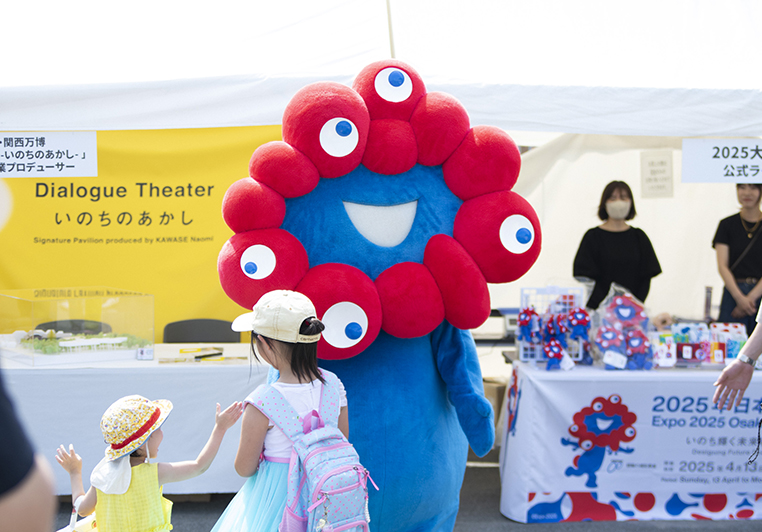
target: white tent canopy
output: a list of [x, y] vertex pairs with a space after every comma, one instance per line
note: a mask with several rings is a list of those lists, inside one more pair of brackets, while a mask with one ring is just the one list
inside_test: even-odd
[[[3, 74], [0, 78], [0, 131], [31, 131], [190, 128], [279, 124], [284, 107], [296, 91], [312, 81], [333, 80], [348, 84], [367, 63], [393, 56], [417, 68], [429, 89], [448, 92], [464, 103], [473, 124], [495, 125], [509, 131], [519, 144], [540, 145], [548, 132], [554, 141], [527, 154], [517, 189], [536, 206], [547, 238], [539, 263], [523, 280], [493, 292], [493, 306], [516, 306], [519, 287], [571, 282], [571, 260], [584, 230], [598, 223], [594, 213], [603, 184], [613, 179], [624, 179], [633, 186], [639, 214], [635, 222], [650, 235], [666, 273], [655, 279], [648, 305], [654, 311], [701, 318], [704, 285], [714, 286], [716, 305], [721, 285], [710, 244], [717, 221], [737, 208], [733, 189], [725, 185], [681, 185], [679, 148], [682, 137], [762, 136], [762, 71], [755, 64], [762, 5], [755, 0], [643, 0], [633, 3], [598, 0], [538, 0], [526, 3], [515, 0], [297, 0], [289, 2], [194, 2], [138, 0], [129, 4], [74, 0], [66, 2], [16, 2], [3, 7]], [[639, 200], [639, 152], [655, 148], [674, 150], [675, 193], [673, 199]]]
[[3, 74], [0, 78], [0, 130], [167, 128], [276, 124], [292, 94], [310, 81], [329, 79], [347, 83], [368, 63], [392, 55], [416, 67], [430, 90], [446, 91], [463, 101], [474, 124], [488, 124], [511, 130], [659, 136], [757, 136], [762, 130], [762, 71], [754, 66], [753, 52], [758, 49], [762, 5], [754, 0], [702, 1], [644, 0], [636, 4], [595, 0], [482, 1], [464, 2], [420, 0], [298, 0], [291, 2], [243, 2], [230, 0], [212, 3], [140, 0], [127, 4], [74, 0], [67, 2], [16, 2], [4, 7]]

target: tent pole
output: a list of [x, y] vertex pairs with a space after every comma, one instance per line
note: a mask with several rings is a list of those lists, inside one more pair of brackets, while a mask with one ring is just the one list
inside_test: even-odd
[[388, 25], [390, 45], [391, 58], [395, 60], [395, 52], [392, 22], [390, 0], [386, 0], [387, 11]]

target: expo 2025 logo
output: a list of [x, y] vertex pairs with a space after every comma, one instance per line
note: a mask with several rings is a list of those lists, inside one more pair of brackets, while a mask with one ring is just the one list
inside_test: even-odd
[[608, 399], [601, 397], [594, 398], [590, 405], [582, 409], [573, 416], [573, 423], [568, 429], [573, 439], [562, 438], [561, 443], [568, 446], [572, 446], [574, 450], [582, 449], [583, 453], [574, 457], [573, 466], [568, 467], [565, 472], [565, 476], [588, 476], [586, 487], [591, 488], [597, 487], [596, 473], [600, 468], [607, 452], [620, 452], [631, 453], [635, 449], [622, 447], [622, 443], [630, 442], [636, 437], [636, 431], [633, 425], [638, 417], [624, 405], [619, 395], [613, 394]]

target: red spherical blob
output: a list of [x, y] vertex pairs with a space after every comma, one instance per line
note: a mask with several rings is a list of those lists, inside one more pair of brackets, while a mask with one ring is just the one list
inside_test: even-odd
[[569, 522], [588, 521], [592, 520], [597, 521], [617, 521], [617, 511], [612, 505], [607, 503], [598, 501], [594, 492], [568, 492], [567, 494], [571, 503], [571, 512], [565, 517], [564, 521]]
[[381, 120], [372, 120], [370, 124], [368, 140], [362, 162], [365, 167], [374, 172], [385, 175], [394, 175], [408, 171], [415, 165], [418, 157], [416, 139], [409, 122], [391, 119], [383, 119]]
[[222, 217], [230, 229], [237, 233], [258, 229], [273, 228], [279, 227], [284, 220], [286, 209], [284, 198], [271, 188], [258, 182], [252, 178], [248, 177], [234, 182], [225, 193], [222, 203]]
[[221, 286], [226, 293], [233, 301], [250, 310], [263, 294], [276, 289], [286, 289], [293, 290], [309, 268], [308, 256], [303, 246], [293, 235], [282, 229], [262, 229], [237, 234], [232, 236], [223, 246], [218, 257], [217, 267]]
[[269, 186], [286, 198], [292, 198], [308, 194], [317, 186], [320, 177], [317, 168], [306, 156], [290, 145], [282, 141], [272, 141], [260, 146], [254, 151], [249, 164], [249, 175], [258, 181]]
[[428, 268], [419, 263], [403, 262], [394, 265], [382, 272], [375, 281], [382, 307], [383, 316], [382, 327], [390, 335], [400, 338], [409, 338], [420, 337], [433, 331], [445, 318], [444, 303], [437, 284]]
[[487, 284], [478, 266], [463, 247], [451, 237], [441, 234], [433, 236], [426, 245], [423, 263], [429, 269], [441, 292], [445, 310], [445, 317], [450, 324], [461, 329], [473, 329], [484, 323], [489, 316], [491, 308]]
[[444, 179], [450, 190], [461, 199], [466, 200], [483, 194], [511, 189], [515, 184], [519, 174], [521, 163], [520, 151], [509, 135], [499, 128], [490, 126], [476, 126], [470, 130], [456, 150], [443, 165]]
[[703, 502], [704, 506], [708, 511], [713, 512], [719, 512], [723, 510], [727, 505], [728, 501], [727, 495], [723, 493], [718, 493], [716, 494], [708, 494], [704, 495]]
[[636, 509], [642, 512], [647, 512], [651, 510], [655, 505], [656, 500], [654, 495], [651, 493], [637, 493], [634, 498], [634, 505]]
[[342, 176], [350, 172], [360, 164], [366, 145], [370, 120], [366, 106], [361, 97], [350, 88], [335, 82], [317, 82], [309, 85], [299, 90], [284, 110], [282, 132], [284, 141], [306, 155], [317, 168], [320, 177], [333, 178]]
[[418, 101], [426, 92], [425, 86], [420, 76], [412, 67], [398, 60], [381, 60], [373, 63], [365, 67], [355, 79], [353, 87], [366, 103], [371, 119], [396, 119], [408, 121]]
[[315, 306], [319, 318], [326, 327], [318, 344], [318, 357], [327, 360], [337, 360], [350, 358], [356, 356], [369, 346], [377, 337], [381, 328], [382, 316], [381, 305], [375, 285], [361, 270], [346, 264], [328, 263], [312, 267], [295, 289], [309, 297]]
[[419, 152], [418, 161], [421, 165], [433, 166], [443, 164], [453, 153], [463, 140], [470, 128], [470, 124], [468, 114], [458, 100], [446, 93], [432, 92], [425, 95], [419, 100], [412, 114], [410, 121], [417, 139]]
[[491, 283], [502, 283], [514, 281], [526, 273], [538, 258], [541, 248], [541, 233], [539, 219], [530, 204], [522, 197], [512, 191], [504, 191], [479, 196], [464, 202], [456, 215], [453, 232], [454, 237], [470, 254], [479, 266], [487, 281]]

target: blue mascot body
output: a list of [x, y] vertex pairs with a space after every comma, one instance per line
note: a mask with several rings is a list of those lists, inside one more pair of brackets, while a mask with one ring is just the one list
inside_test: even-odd
[[295, 95], [284, 114], [284, 142], [269, 143], [254, 151], [249, 177], [231, 185], [223, 202], [223, 217], [236, 234], [223, 247], [218, 262], [221, 284], [230, 297], [248, 309], [267, 291], [280, 288], [300, 291], [309, 296], [326, 328], [317, 350], [321, 366], [337, 374], [347, 388], [350, 439], [380, 490], [370, 492], [371, 527], [379, 531], [453, 530], [469, 445], [481, 457], [494, 443], [494, 415], [484, 393], [475, 344], [468, 330], [483, 323], [491, 311], [486, 282], [508, 282], [522, 276], [535, 261], [540, 251], [539, 223], [531, 205], [510, 190], [518, 176], [520, 153], [508, 136], [496, 128], [470, 127], [465, 112], [455, 99], [440, 93], [427, 93], [416, 71], [399, 61], [383, 61], [365, 67], [352, 89], [332, 83], [312, 84]]

